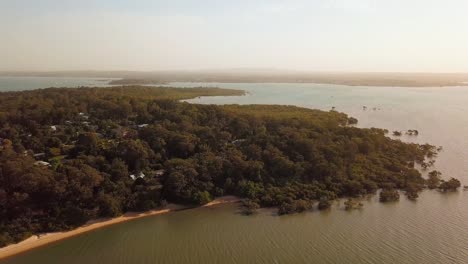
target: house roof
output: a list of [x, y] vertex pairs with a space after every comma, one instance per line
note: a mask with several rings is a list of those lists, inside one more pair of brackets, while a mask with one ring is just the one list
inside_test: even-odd
[[144, 178], [146, 175], [142, 172], [141, 171], [138, 175], [132, 174], [131, 173], [130, 178], [133, 178], [131, 179], [136, 180], [138, 178]]
[[50, 166], [50, 163], [43, 161], [37, 161], [33, 164], [35, 165]]

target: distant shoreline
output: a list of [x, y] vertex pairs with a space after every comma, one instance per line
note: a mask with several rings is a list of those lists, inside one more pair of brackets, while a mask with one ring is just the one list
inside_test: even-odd
[[[105, 227], [145, 217], [158, 215], [192, 208], [184, 206], [172, 204], [167, 207], [167, 208], [138, 213], [133, 212], [129, 212], [121, 216], [114, 218], [97, 219], [89, 221], [88, 223], [75, 229], [68, 231], [48, 233], [38, 235], [34, 235], [16, 244], [12, 244], [2, 248], [0, 248], [0, 259], [11, 257], [18, 254], [62, 240], [84, 233]], [[200, 207], [208, 207], [222, 204], [235, 203], [240, 201], [240, 198], [233, 196], [222, 196]]]
[[462, 81], [430, 82], [432, 81], [425, 82], [421, 82], [409, 80], [391, 80], [391, 81], [383, 79], [359, 80], [348, 80], [344, 79], [328, 80], [313, 79], [309, 80], [279, 79], [263, 79], [255, 80], [239, 78], [240, 79], [204, 79], [202, 78], [197, 80], [187, 79], [173, 80], [163, 81], [147, 79], [129, 79], [123, 78], [121, 79], [113, 80], [108, 83], [110, 85], [152, 85], [156, 86], [161, 85], [169, 85], [174, 82], [189, 83], [249, 83], [253, 84], [260, 83], [287, 84], [308, 84], [335, 85], [355, 87], [355, 86], [372, 87], [395, 87], [418, 88], [425, 88], [438, 87], [442, 88], [447, 87], [461, 87], [468, 86], [468, 82]]
[[319, 72], [276, 70], [265, 71], [245, 70], [222, 70], [210, 71], [206, 70], [190, 71], [180, 71], [148, 71], [144, 72], [134, 71], [57, 71], [53, 72], [15, 71], [0, 71], [0, 76], [21, 77], [79, 77], [98, 78], [103, 79], [108, 78], [112, 78], [110, 85], [134, 85], [138, 84], [143, 85], [161, 85], [174, 82], [196, 82], [219, 83], [308, 83], [356, 86], [397, 87], [443, 87], [466, 86], [468, 81], [468, 73], [446, 73], [402, 72]]
[[167, 85], [168, 83], [154, 80], [136, 79], [130, 79], [123, 78], [119, 79], [110, 80], [107, 85], [151, 85], [155, 86], [160, 85]]

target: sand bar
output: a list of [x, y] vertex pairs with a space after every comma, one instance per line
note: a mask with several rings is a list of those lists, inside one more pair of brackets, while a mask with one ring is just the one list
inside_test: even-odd
[[[188, 208], [180, 205], [169, 204], [165, 209], [147, 211], [149, 212], [138, 213], [130, 212], [116, 218], [98, 219], [90, 221], [85, 225], [69, 231], [48, 233], [38, 235], [34, 235], [29, 238], [18, 243], [9, 245], [0, 249], [0, 259], [6, 258], [53, 242], [61, 240], [104, 227], [140, 218], [144, 217], [157, 215]], [[207, 207], [220, 204], [233, 203], [238, 202], [240, 199], [234, 196], [224, 196], [216, 199], [211, 202], [204, 205], [201, 207]]]

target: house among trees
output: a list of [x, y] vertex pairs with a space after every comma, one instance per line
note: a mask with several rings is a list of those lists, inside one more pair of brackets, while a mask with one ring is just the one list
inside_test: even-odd
[[142, 172], [141, 171], [138, 175], [132, 174], [131, 173], [130, 178], [132, 178], [132, 180], [135, 180], [139, 178], [144, 178], [146, 175]]
[[165, 172], [165, 170], [163, 169], [159, 169], [161, 170], [156, 170], [155, 172], [155, 176], [158, 177], [163, 176]]
[[51, 166], [51, 164], [47, 162], [43, 161], [36, 161], [34, 164], [34, 165], [39, 166], [48, 166], [46, 167]]

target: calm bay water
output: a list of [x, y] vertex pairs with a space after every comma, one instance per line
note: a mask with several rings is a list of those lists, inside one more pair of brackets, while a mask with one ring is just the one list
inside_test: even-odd
[[[468, 263], [468, 193], [461, 190], [457, 193], [443, 194], [436, 191], [424, 191], [417, 202], [412, 202], [403, 197], [400, 202], [391, 204], [380, 204], [375, 196], [364, 202], [364, 209], [350, 212], [344, 211], [342, 204], [336, 204], [330, 212], [315, 211], [291, 216], [275, 216], [273, 211], [265, 210], [252, 217], [239, 215], [235, 205], [218, 206], [211, 208], [201, 208], [141, 219], [109, 227], [46, 246], [0, 262], [9, 263], [213, 263]], [[175, 83], [171, 85], [183, 87], [198, 86], [214, 86], [243, 89], [249, 92], [248, 96], [232, 97], [203, 97], [188, 101], [193, 103], [216, 104], [238, 103], [243, 104], [284, 104], [329, 110], [333, 107], [359, 119], [359, 127], [379, 127], [394, 130], [418, 129], [421, 134], [417, 137], [402, 136], [402, 140], [443, 146], [444, 150], [437, 159], [436, 168], [442, 171], [445, 178], [455, 177], [468, 185], [468, 87], [431, 88], [350, 87], [344, 86], [312, 84], [231, 84]]]

